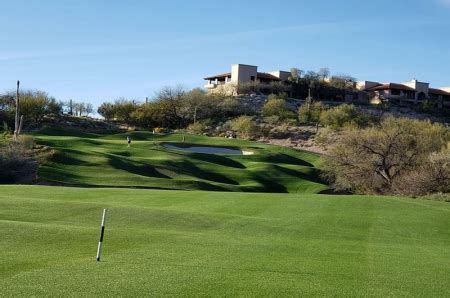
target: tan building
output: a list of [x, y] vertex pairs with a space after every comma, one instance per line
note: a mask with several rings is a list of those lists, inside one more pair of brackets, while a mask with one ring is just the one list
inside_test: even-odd
[[204, 86], [210, 93], [221, 93], [229, 95], [238, 95], [245, 87], [252, 86], [261, 92], [268, 91], [268, 92], [278, 84], [278, 88], [282, 87], [282, 83], [287, 81], [291, 73], [286, 71], [282, 71], [278, 70], [267, 73], [263, 72], [258, 72], [258, 68], [257, 66], [241, 64], [233, 64], [231, 67], [231, 72], [211, 76], [203, 78], [209, 82]]
[[418, 104], [427, 100], [435, 103], [435, 107], [443, 108], [441, 107], [450, 108], [450, 87], [446, 88], [430, 88], [430, 84], [425, 82], [421, 82], [417, 80], [413, 80], [408, 82], [400, 84], [396, 83], [382, 83], [370, 81], [364, 81], [358, 82], [358, 88], [366, 93], [369, 97], [370, 102], [376, 104], [385, 101], [393, 102], [402, 104], [403, 103]]

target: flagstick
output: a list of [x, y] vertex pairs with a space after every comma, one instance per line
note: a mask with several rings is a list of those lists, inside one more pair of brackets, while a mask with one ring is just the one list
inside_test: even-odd
[[101, 232], [100, 239], [98, 245], [97, 254], [97, 258], [96, 259], [98, 263], [100, 261], [102, 246], [103, 239], [104, 237], [105, 223], [106, 213], [107, 209], [103, 209], [103, 213], [101, 227]]

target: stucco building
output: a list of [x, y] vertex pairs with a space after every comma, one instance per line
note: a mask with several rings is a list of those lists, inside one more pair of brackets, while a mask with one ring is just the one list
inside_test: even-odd
[[429, 83], [419, 81], [415, 79], [411, 81], [403, 83], [382, 83], [370, 81], [362, 81], [358, 82], [358, 88], [368, 96], [371, 103], [378, 103], [386, 101], [402, 104], [419, 104], [426, 101], [433, 102], [437, 108], [450, 108], [450, 87], [436, 88], [431, 88]]
[[291, 73], [287, 71], [278, 70], [269, 72], [258, 72], [258, 66], [239, 64], [233, 64], [231, 67], [231, 72], [211, 76], [203, 78], [209, 82], [204, 86], [210, 93], [221, 93], [231, 95], [236, 95], [240, 93], [244, 87], [246, 87], [254, 85], [259, 90], [263, 92], [266, 91], [270, 92], [270, 91], [276, 84], [279, 89], [283, 83], [287, 81]]

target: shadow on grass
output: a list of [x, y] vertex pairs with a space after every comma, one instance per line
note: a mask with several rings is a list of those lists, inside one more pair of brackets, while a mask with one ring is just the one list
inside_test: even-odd
[[337, 191], [331, 188], [323, 190], [319, 192], [318, 193], [318, 194], [331, 195], [336, 195], [338, 196], [343, 195], [341, 196], [353, 195], [353, 193], [346, 191]]
[[218, 155], [211, 154], [191, 153], [187, 156], [192, 159], [193, 159], [207, 162], [223, 166], [228, 167], [243, 169], [247, 168], [242, 164], [239, 162], [227, 157]]
[[210, 171], [206, 171], [198, 167], [191, 162], [184, 160], [177, 161], [167, 161], [163, 163], [164, 167], [172, 171], [205, 180], [221, 183], [229, 184], [234, 185], [238, 185], [239, 183], [221, 174], [215, 173]]
[[283, 167], [282, 166], [274, 165], [275, 169], [280, 172], [291, 176], [297, 178], [318, 183], [323, 183], [324, 185], [324, 181], [322, 181], [319, 175], [319, 171], [315, 168], [311, 168], [307, 169], [310, 173], [306, 173], [292, 169]]
[[259, 174], [253, 173], [251, 176], [253, 180], [254, 180], [260, 184], [261, 184], [261, 186], [249, 187], [243, 191], [258, 192], [281, 193], [288, 193], [287, 188], [283, 185], [277, 182], [276, 182], [272, 179], [263, 176]]
[[132, 174], [148, 177], [157, 178], [173, 179], [171, 177], [163, 174], [159, 172], [156, 168], [146, 164], [128, 160], [120, 156], [114, 155], [113, 154], [101, 153], [108, 158], [108, 164], [114, 168], [120, 170], [126, 171]]
[[68, 155], [63, 152], [55, 152], [51, 158], [51, 161], [57, 163], [64, 165], [85, 165], [86, 163], [82, 161], [82, 160]]
[[275, 164], [289, 164], [303, 166], [312, 167], [314, 166], [310, 163], [301, 159], [282, 153], [276, 153], [272, 154], [264, 155], [259, 156], [255, 154], [254, 159], [256, 161]]

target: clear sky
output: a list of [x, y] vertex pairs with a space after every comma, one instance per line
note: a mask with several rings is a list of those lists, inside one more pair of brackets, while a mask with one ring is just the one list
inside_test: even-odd
[[263, 0], [189, 1], [155, 1], [45, 0], [0, 0], [0, 93], [14, 88], [16, 79], [20, 79], [24, 88], [44, 90], [60, 100], [74, 99], [96, 104], [121, 97], [142, 100], [164, 86], [180, 84], [190, 88], [204, 86], [203, 76], [230, 71], [230, 64], [239, 63], [258, 65], [261, 72], [296, 67], [307, 70], [328, 67], [332, 72], [349, 74], [359, 79], [400, 82], [415, 78], [432, 83], [434, 87], [450, 86], [450, 0], [323, 0], [267, 1]]

